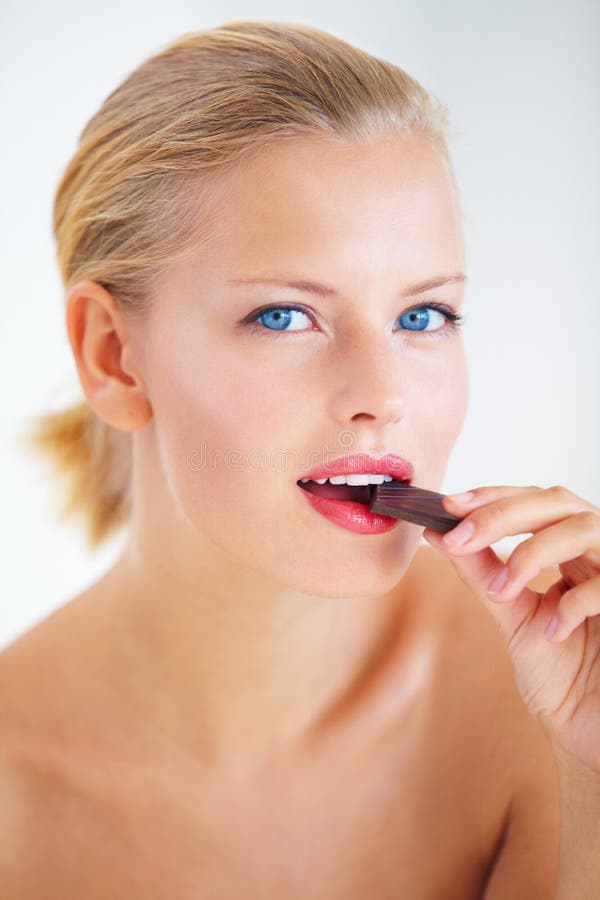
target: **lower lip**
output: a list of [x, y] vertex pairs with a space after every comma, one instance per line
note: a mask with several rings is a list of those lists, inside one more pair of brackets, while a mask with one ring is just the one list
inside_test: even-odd
[[394, 517], [387, 516], [372, 512], [367, 505], [351, 501], [338, 501], [320, 496], [299, 487], [302, 493], [317, 512], [333, 523], [354, 533], [363, 534], [380, 534], [390, 531], [397, 525], [399, 520]]

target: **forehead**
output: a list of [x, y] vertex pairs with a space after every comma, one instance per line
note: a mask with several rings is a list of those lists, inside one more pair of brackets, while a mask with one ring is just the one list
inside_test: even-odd
[[211, 235], [216, 241], [238, 253], [242, 250], [255, 260], [270, 248], [272, 254], [293, 254], [301, 246], [304, 253], [319, 252], [343, 245], [350, 255], [360, 246], [371, 254], [377, 246], [382, 254], [391, 249], [398, 254], [404, 246], [409, 253], [416, 243], [458, 245], [460, 238], [459, 216], [451, 178], [444, 157], [421, 137], [383, 136], [362, 144], [336, 143], [313, 137], [276, 144], [262, 150], [225, 178], [217, 191]]

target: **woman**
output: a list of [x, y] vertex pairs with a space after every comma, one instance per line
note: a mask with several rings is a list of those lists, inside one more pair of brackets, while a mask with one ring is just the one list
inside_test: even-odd
[[[110, 95], [86, 127], [56, 193], [55, 230], [67, 297], [66, 326], [85, 400], [73, 409], [42, 418], [32, 439], [70, 479], [66, 511], [84, 514], [92, 547], [125, 522], [128, 542], [109, 572], [0, 654], [5, 842], [0, 852], [3, 898], [255, 898], [549, 898], [554, 895], [559, 847], [559, 784], [568, 779], [557, 889], [573, 888], [585, 817], [569, 803], [600, 785], [593, 671], [600, 604], [599, 509], [563, 488], [480, 486], [471, 501], [445, 498], [446, 509], [476, 527], [472, 542], [455, 548], [447, 536], [359, 509], [349, 487], [322, 487], [323, 473], [394, 475], [436, 490], [465, 417], [468, 389], [461, 328], [465, 273], [459, 202], [445, 141], [445, 110], [405, 72], [325, 33], [293, 24], [242, 22], [186, 36], [142, 64]], [[512, 579], [494, 601], [486, 594], [488, 580], [507, 570], [488, 544], [531, 530], [506, 563]], [[542, 633], [556, 612], [561, 625], [550, 643]], [[580, 891], [599, 882], [588, 866]]]

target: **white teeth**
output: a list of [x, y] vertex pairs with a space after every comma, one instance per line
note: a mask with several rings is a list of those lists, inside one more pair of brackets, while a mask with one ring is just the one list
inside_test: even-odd
[[[388, 482], [393, 480], [392, 476], [388, 474], [383, 475], [367, 474], [362, 475], [343, 475], [333, 476], [329, 478], [315, 479], [316, 483], [322, 484], [328, 481], [333, 484], [365, 485], [370, 484], [380, 484], [384, 482]], [[304, 483], [314, 479], [303, 478], [299, 480]]]
[[366, 475], [350, 475], [346, 476], [346, 483], [349, 485], [357, 485], [378, 484], [383, 483], [384, 477], [383, 475]]

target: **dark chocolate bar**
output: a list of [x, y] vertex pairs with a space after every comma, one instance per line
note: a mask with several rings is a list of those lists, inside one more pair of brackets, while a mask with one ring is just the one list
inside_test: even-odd
[[370, 494], [369, 507], [374, 512], [402, 519], [419, 525], [423, 525], [439, 532], [448, 532], [463, 520], [448, 513], [443, 506], [441, 500], [446, 495], [436, 492], [417, 487], [406, 482], [391, 481], [370, 486]]

